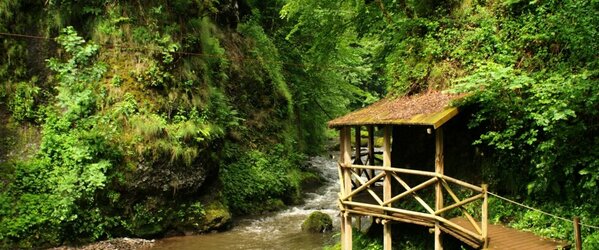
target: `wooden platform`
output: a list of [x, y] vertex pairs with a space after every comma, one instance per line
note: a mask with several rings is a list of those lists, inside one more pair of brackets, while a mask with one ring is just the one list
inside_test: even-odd
[[[521, 231], [503, 226], [504, 225], [495, 225], [489, 224], [488, 228], [489, 234], [489, 244], [488, 249], [524, 249], [528, 250], [535, 249], [557, 249], [560, 247], [566, 247], [565, 243], [543, 238], [532, 233]], [[468, 221], [464, 218], [452, 218], [450, 221], [455, 223], [470, 230], [474, 230]]]

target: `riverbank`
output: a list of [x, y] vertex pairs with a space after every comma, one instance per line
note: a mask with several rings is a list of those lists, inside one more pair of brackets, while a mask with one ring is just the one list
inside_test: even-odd
[[65, 246], [54, 248], [49, 249], [51, 250], [112, 250], [130, 250], [149, 249], [153, 247], [155, 243], [155, 240], [150, 240], [134, 238], [117, 238], [98, 242], [83, 246]]
[[[198, 235], [169, 237], [156, 241], [152, 249], [159, 250], [235, 249], [322, 249], [324, 245], [332, 244], [335, 240], [332, 234], [339, 228], [338, 212], [335, 204], [339, 186], [336, 180], [337, 176], [336, 161], [327, 157], [312, 157], [306, 167], [317, 171], [320, 176], [324, 179], [323, 183], [308, 185], [304, 186], [303, 201], [299, 204], [277, 212], [273, 212], [236, 219], [232, 229], [224, 232], [203, 234]], [[324, 233], [314, 233], [302, 232], [301, 227], [302, 222], [314, 211], [320, 211], [330, 215], [333, 219], [334, 230]]]
[[[338, 191], [336, 165], [335, 161], [327, 157], [313, 157], [302, 167], [304, 171], [313, 173], [312, 178], [306, 178], [302, 183], [302, 199], [300, 203], [279, 211], [263, 213], [241, 217], [229, 222], [228, 230], [221, 232], [217, 232], [197, 234], [192, 232], [181, 235], [152, 240], [148, 240], [137, 238], [118, 238], [94, 243], [82, 246], [64, 246], [56, 248], [50, 250], [69, 250], [80, 249], [87, 250], [122, 249], [126, 250], [149, 249], [216, 249], [220, 248], [233, 249], [271, 249], [283, 246], [293, 246], [292, 249], [320, 249], [326, 244], [330, 244], [332, 240], [332, 231], [321, 234], [306, 233], [301, 231], [301, 223], [312, 211], [323, 211], [334, 218], [334, 225], [338, 228], [338, 220], [336, 216], [335, 198]], [[210, 205], [205, 208], [211, 210]]]

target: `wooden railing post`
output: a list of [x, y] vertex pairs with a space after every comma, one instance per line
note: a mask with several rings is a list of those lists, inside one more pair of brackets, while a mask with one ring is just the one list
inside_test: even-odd
[[[443, 127], [435, 129], [435, 144], [436, 148], [435, 161], [435, 171], [437, 174], [444, 175], [444, 163], [443, 140]], [[435, 211], [440, 211], [443, 207], [443, 201], [442, 182], [438, 178], [435, 188]], [[436, 221], [434, 230], [435, 240], [435, 250], [439, 250], [443, 249], [441, 235], [440, 221]]]
[[577, 216], [573, 218], [574, 231], [575, 239], [575, 244], [576, 250], [581, 250], [582, 248], [582, 241], [580, 229], [580, 220], [578, 216]]
[[[345, 151], [345, 127], [341, 127], [339, 131], [339, 150], [340, 154], [339, 159], [340, 164], [339, 167], [340, 194], [340, 203], [341, 201], [341, 197], [346, 197], [345, 184], [345, 167], [346, 169], [344, 158], [345, 154], [344, 149]], [[345, 223], [344, 214], [346, 206], [341, 203], [340, 206], [340, 217], [341, 215], [340, 224], [340, 234], [341, 248], [345, 250]]]
[[483, 241], [483, 245], [482, 248], [484, 249], [488, 247], [489, 240], [488, 235], [488, 196], [487, 191], [488, 187], [486, 183], [481, 185], [482, 189], [483, 197], [481, 216], [481, 228]]
[[[340, 145], [343, 148], [341, 149], [342, 155], [342, 160], [345, 166], [342, 171], [343, 175], [343, 185], [342, 196], [345, 196], [350, 193], [352, 188], [351, 175], [349, 166], [351, 165], [351, 127], [346, 126], [342, 128], [340, 137], [342, 141]], [[346, 250], [352, 250], [352, 221], [350, 216], [346, 211], [342, 211], [341, 233], [342, 235], [342, 248]], [[344, 210], [348, 209], [344, 205]]]
[[[392, 127], [388, 125], [384, 127], [383, 150], [383, 168], [391, 168], [391, 141]], [[383, 241], [385, 250], [392, 250], [392, 233], [391, 224], [387, 222], [383, 223], [384, 231]], [[383, 190], [383, 201], [386, 202], [391, 199], [392, 195], [391, 178], [391, 173], [387, 171], [384, 179]], [[387, 204], [388, 208], [392, 206], [391, 202], [390, 204]]]

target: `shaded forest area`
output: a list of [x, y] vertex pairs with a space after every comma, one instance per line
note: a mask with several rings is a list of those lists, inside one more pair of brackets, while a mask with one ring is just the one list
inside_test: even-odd
[[[154, 1], [0, 0], [0, 241], [0, 247], [42, 247], [93, 241], [120, 236], [148, 237], [226, 229], [232, 216], [274, 210], [299, 201], [302, 183], [318, 178], [301, 166], [306, 156], [320, 153], [327, 138], [335, 135], [324, 127], [327, 120], [385, 97], [412, 95], [435, 89], [471, 93], [459, 105], [472, 113], [469, 125], [484, 158], [484, 176], [494, 191], [565, 217], [580, 216], [583, 224], [598, 225], [599, 164], [599, 1], [475, 1], [407, 1], [385, 0], [344, 1], [324, 0], [192, 0]], [[492, 220], [555, 238], [569, 238], [573, 231], [571, 225], [491, 199]], [[599, 245], [599, 231], [583, 227], [584, 247], [595, 248]]]

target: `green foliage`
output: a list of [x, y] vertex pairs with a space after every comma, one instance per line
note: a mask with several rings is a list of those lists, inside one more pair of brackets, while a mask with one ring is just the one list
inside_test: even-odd
[[72, 28], [66, 28], [58, 39], [71, 57], [65, 62], [55, 59], [49, 60], [49, 66], [57, 72], [58, 86], [58, 102], [62, 108], [61, 112], [48, 111], [43, 131], [42, 143], [36, 160], [15, 165], [14, 181], [2, 195], [7, 195], [14, 206], [3, 211], [7, 216], [2, 216], [2, 230], [0, 234], [0, 241], [4, 244], [9, 244], [13, 241], [29, 246], [49, 244], [53, 245], [64, 240], [83, 235], [95, 239], [105, 233], [102, 227], [103, 216], [96, 210], [92, 209], [97, 192], [105, 187], [107, 179], [105, 174], [112, 165], [109, 159], [114, 157], [115, 153], [105, 141], [110, 136], [96, 128], [96, 117], [91, 116], [95, 109], [94, 88], [105, 68], [91, 62], [98, 48], [85, 44]]
[[98, 86], [98, 82], [106, 70], [106, 66], [101, 63], [97, 63], [93, 60], [98, 52], [98, 46], [93, 44], [85, 44], [85, 40], [77, 35], [73, 27], [68, 27], [63, 30], [63, 34], [57, 38], [57, 42], [62, 45], [67, 53], [71, 55], [65, 63], [56, 58], [52, 58], [48, 60], [48, 67], [56, 73], [56, 77], [59, 83], [57, 87], [58, 91], [58, 104], [62, 110], [63, 114], [69, 119], [74, 119], [88, 116], [95, 111], [96, 101], [95, 91]]
[[254, 23], [251, 22], [242, 24], [237, 28], [242, 35], [249, 37], [255, 41], [255, 46], [253, 51], [250, 51], [267, 73], [279, 95], [283, 96], [289, 104], [290, 108], [292, 105], [292, 97], [289, 89], [282, 74], [282, 65], [278, 54], [278, 50], [273, 43], [267, 36], [262, 28], [262, 27]]
[[32, 121], [38, 117], [37, 107], [39, 103], [40, 92], [40, 88], [35, 85], [38, 79], [34, 78], [28, 82], [21, 82], [16, 84], [14, 91], [12, 94], [12, 99], [8, 103], [8, 107], [11, 112], [14, 119], [18, 121], [24, 121], [28, 120]]
[[220, 179], [223, 184], [223, 192], [233, 212], [239, 214], [252, 213], [280, 208], [277, 204], [277, 199], [282, 199], [288, 203], [294, 202], [299, 198], [300, 186], [301, 180], [296, 165], [299, 163], [297, 157], [280, 146], [275, 146], [274, 148], [264, 153], [257, 150], [251, 150], [247, 152], [243, 152], [238, 149], [233, 148], [229, 148], [227, 154], [231, 157], [236, 158], [233, 162], [224, 166], [221, 170]]
[[[375, 71], [369, 72], [371, 81], [378, 78], [371, 76], [378, 73], [391, 95], [409, 95], [428, 91], [452, 88], [456, 91], [471, 93], [461, 105], [474, 112], [470, 125], [471, 131], [482, 133], [477, 143], [484, 153], [484, 167], [485, 179], [491, 182], [493, 189], [503, 193], [525, 195], [528, 201], [553, 204], [571, 208], [582, 214], [599, 212], [596, 204], [590, 204], [590, 200], [598, 195], [597, 182], [599, 141], [597, 137], [598, 93], [598, 32], [593, 28], [599, 25], [599, 9], [596, 1], [393, 1], [329, 1], [301, 0], [287, 3], [280, 13], [294, 25], [286, 38], [300, 45], [293, 38], [313, 40], [306, 51], [313, 53], [316, 63], [331, 58], [343, 58], [336, 53], [347, 40], [347, 34], [355, 33], [356, 37], [383, 44], [372, 52], [369, 63]], [[548, 224], [531, 213], [524, 221], [540, 228]], [[556, 237], [568, 237], [565, 233], [546, 232]]]
[[[598, 45], [590, 41], [597, 33], [586, 28], [597, 24], [599, 20], [596, 16], [596, 3], [585, 1], [567, 1], [562, 3], [550, 2], [495, 6], [502, 15], [495, 15], [492, 25], [494, 29], [493, 42], [497, 54], [488, 58], [474, 59], [475, 67], [469, 75], [458, 80], [455, 90], [472, 93], [463, 105], [474, 106], [476, 111], [470, 124], [472, 128], [485, 128], [477, 143], [486, 146], [494, 163], [487, 166], [487, 179], [494, 180], [496, 189], [510, 193], [528, 193], [527, 201], [537, 203], [548, 211], [568, 218], [588, 214], [596, 214], [598, 207], [587, 202], [597, 195], [597, 176], [590, 173], [597, 172], [599, 163], [596, 152], [599, 147], [596, 128], [593, 124], [597, 113], [598, 94], [596, 51], [587, 50]], [[549, 237], [572, 239], [571, 226], [534, 212], [525, 212], [514, 209], [500, 209], [514, 217], [515, 227], [532, 230], [536, 233]], [[587, 230], [585, 245], [592, 246], [597, 243], [593, 240], [597, 235]], [[593, 215], [582, 219], [594, 222]], [[502, 30], [496, 29], [501, 24]]]
[[[205, 76], [203, 80], [207, 83], [212, 83], [213, 79], [219, 82], [225, 81], [228, 77], [224, 70], [229, 67], [229, 63], [225, 54], [225, 49], [223, 49], [217, 36], [217, 32], [216, 27], [206, 18], [204, 18], [199, 21], [200, 31], [200, 44], [202, 49], [202, 53], [206, 55], [205, 62], [203, 68]], [[218, 86], [216, 81], [214, 85]]]
[[[202, 204], [195, 201], [197, 193], [207, 189], [203, 180], [218, 174], [230, 207], [237, 213], [257, 211], [261, 204], [273, 208], [296, 200], [302, 177], [298, 169], [301, 153], [318, 154], [327, 135], [326, 120], [373, 102], [386, 95], [403, 95], [453, 87], [458, 91], [472, 93], [464, 104], [475, 110], [470, 127], [483, 133], [477, 142], [485, 154], [485, 174], [496, 191], [525, 195], [534, 204], [550, 204], [555, 212], [567, 216], [580, 215], [588, 224], [597, 224], [592, 217], [599, 212], [589, 201], [599, 194], [599, 141], [597, 134], [599, 19], [597, 1], [394, 1], [275, 0], [261, 1], [232, 1], [197, 1], [193, 0], [124, 2], [100, 0], [90, 1], [57, 0], [42, 2], [0, 0], [0, 32], [52, 37], [63, 27], [72, 25], [82, 32], [80, 38], [73, 28], [66, 28], [56, 41], [62, 46], [58, 50], [44, 39], [4, 37], [0, 51], [0, 106], [9, 110], [12, 120], [42, 124], [43, 136], [38, 154], [31, 161], [2, 163], [2, 185], [0, 189], [0, 242], [9, 248], [50, 246], [77, 239], [90, 240], [117, 235], [159, 235], [181, 223], [193, 230], [207, 230], [198, 224], [204, 217]], [[509, 216], [510, 207], [494, 218], [504, 221], [519, 215], [520, 227], [545, 228], [553, 224], [537, 214], [520, 212]], [[598, 234], [585, 230], [585, 247], [596, 248]], [[569, 237], [570, 233], [559, 228], [537, 232], [554, 237]], [[160, 190], [156, 196], [146, 197], [148, 190]], [[122, 204], [131, 204], [133, 212], [126, 210]], [[51, 58], [46, 64], [35, 58]], [[84, 36], [101, 45], [85, 42]], [[406, 247], [418, 247], [410, 241]], [[363, 248], [377, 244], [363, 243]]]
[[[490, 64], [480, 68], [476, 73], [463, 79], [456, 89], [473, 93], [468, 101], [480, 107], [470, 125], [474, 127], [482, 125], [490, 129], [483, 134], [478, 142], [494, 148], [497, 158], [508, 160], [512, 163], [527, 164], [531, 166], [520, 170], [530, 179], [524, 179], [529, 193], [540, 195], [559, 195], [564, 194], [574, 200], [584, 200], [597, 195], [596, 191], [597, 176], [589, 173], [596, 171], [599, 164], [593, 150], [588, 149], [599, 148], [596, 138], [590, 136], [596, 133], [596, 129], [589, 125], [589, 118], [598, 115], [594, 107], [598, 101], [599, 90], [593, 79], [595, 74], [587, 71], [582, 73], [568, 72], [552, 72], [528, 73], [494, 64]], [[582, 156], [575, 159], [570, 158], [576, 152], [585, 152]], [[573, 190], [586, 190], [576, 195]]]
[[[378, 237], [374, 238], [370, 235], [369, 235], [357, 230], [353, 230], [352, 235], [353, 239], [353, 243], [352, 247], [355, 249], [361, 249], [378, 250], [383, 249], [383, 243], [382, 238]], [[399, 249], [413, 249], [411, 247], [407, 247], [404, 245]]]
[[[352, 233], [352, 249], [359, 249], [378, 250], [383, 249], [383, 244], [382, 239], [375, 239], [366, 234], [365, 234], [360, 231], [354, 230]], [[338, 250], [342, 249], [340, 241], [334, 245], [323, 246], [323, 249], [328, 250]], [[413, 249], [411, 248], [400, 248], [403, 249]], [[338, 233], [335, 237], [339, 237]]]
[[353, 239], [353, 244], [356, 244], [351, 246], [356, 249], [379, 250], [383, 249], [383, 244], [381, 239], [374, 239], [358, 231], [354, 230], [352, 233]]
[[[564, 239], [574, 243], [574, 234], [571, 220], [561, 220], [535, 211], [529, 210], [501, 200], [491, 197], [489, 200], [489, 218], [492, 223], [499, 223], [506, 224], [514, 228], [532, 232], [538, 235], [550, 238]], [[592, 205], [576, 206], [565, 206], [557, 202], [551, 202], [543, 204], [529, 204], [541, 209], [543, 211], [565, 218], [572, 218], [579, 215], [583, 224], [590, 225], [595, 225], [599, 222], [592, 212], [588, 212], [594, 209]], [[581, 232], [584, 247], [594, 249], [597, 245], [596, 237], [599, 233], [594, 229], [582, 225]]]

